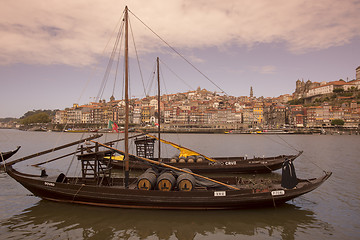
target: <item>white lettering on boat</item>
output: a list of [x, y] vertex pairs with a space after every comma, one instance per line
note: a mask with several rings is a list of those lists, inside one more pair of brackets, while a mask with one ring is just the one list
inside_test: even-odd
[[226, 196], [226, 191], [215, 191], [214, 194], [214, 196], [217, 196], [215, 197], [220, 196]]
[[236, 161], [227, 161], [229, 162], [225, 162], [225, 165], [236, 165]]
[[54, 186], [56, 185], [54, 183], [48, 182], [44, 182], [44, 185], [49, 186], [55, 187]]
[[284, 195], [285, 193], [285, 191], [283, 190], [278, 190], [274, 191], [271, 191], [271, 195], [274, 196]]

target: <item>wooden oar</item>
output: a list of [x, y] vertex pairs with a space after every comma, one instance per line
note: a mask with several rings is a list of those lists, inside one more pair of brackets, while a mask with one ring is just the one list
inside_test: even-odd
[[[77, 150], [77, 151], [72, 152], [68, 154], [51, 159], [43, 162], [32, 165], [36, 167], [47, 163], [55, 161], [65, 157], [72, 156], [70, 155], [76, 154], [81, 152], [81, 150]], [[112, 144], [116, 142], [118, 142], [124, 140], [124, 138], [120, 138], [122, 139], [118, 139], [108, 142], [104, 143], [106, 144]], [[146, 134], [144, 133], [140, 134], [139, 134], [132, 136], [130, 136], [129, 139], [132, 138], [133, 138], [144, 135]], [[89, 149], [95, 148], [95, 146], [90, 146], [86, 148]]]
[[[129, 156], [131, 156], [147, 162], [149, 162], [156, 165], [168, 168], [190, 174], [197, 177], [202, 178], [209, 181], [225, 186], [231, 189], [237, 190], [241, 190], [240, 189], [230, 185], [220, 182], [210, 178], [205, 177], [201, 175], [184, 170], [173, 166], [149, 159], [133, 155], [129, 154]], [[96, 143], [104, 147], [115, 151], [122, 154], [125, 154], [125, 152], [120, 150], [106, 145], [92, 140], [90, 140], [91, 142]]]
[[7, 166], [12, 165], [19, 162], [23, 161], [39, 156], [55, 151], [69, 147], [83, 142], [98, 138], [102, 136], [102, 134], [97, 134], [95, 135], [94, 135], [84, 139], [69, 143], [55, 148], [50, 149], [37, 153], [27, 156], [23, 157], [13, 161], [9, 162], [5, 164]]

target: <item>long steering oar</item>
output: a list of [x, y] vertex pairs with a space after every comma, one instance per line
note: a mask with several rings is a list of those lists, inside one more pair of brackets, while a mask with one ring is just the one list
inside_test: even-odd
[[[77, 150], [68, 154], [57, 157], [43, 162], [32, 165], [33, 166], [37, 167], [41, 165], [55, 161], [61, 159], [65, 157], [72, 156], [70, 155], [76, 154], [81, 152], [81, 150]], [[118, 139], [108, 142], [104, 143], [106, 144], [112, 144], [116, 142], [122, 141], [126, 138], [120, 138], [122, 139]], [[135, 136], [130, 136], [129, 139], [132, 138], [134, 138], [140, 136], [145, 135], [145, 133], [140, 133], [142, 134], [133, 135]], [[86, 148], [89, 150], [95, 147], [93, 146], [91, 146]]]
[[83, 139], [73, 142], [57, 147], [50, 149], [37, 153], [27, 156], [23, 157], [13, 161], [6, 163], [6, 166], [9, 166], [14, 164], [20, 162], [36, 157], [46, 154], [56, 151], [73, 146], [74, 145], [84, 142], [101, 137], [103, 135], [101, 134], [97, 134], [84, 139]]
[[[168, 168], [190, 174], [197, 177], [202, 178], [209, 181], [225, 186], [231, 189], [237, 190], [241, 190], [240, 189], [230, 185], [217, 181], [213, 179], [202, 176], [176, 167], [166, 164], [160, 162], [145, 158], [129, 154], [129, 156], [131, 156], [144, 161], [149, 162], [156, 165]], [[122, 154], [125, 154], [125, 152], [120, 150], [106, 145], [92, 140], [89, 140], [92, 142], [100, 145], [104, 147], [115, 151]]]

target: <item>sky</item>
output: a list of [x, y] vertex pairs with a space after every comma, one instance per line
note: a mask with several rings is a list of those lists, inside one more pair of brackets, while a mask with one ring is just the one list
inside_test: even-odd
[[[360, 0], [335, 1], [331, 0], [222, 0], [175, 0], [169, 1], [149, 0], [145, 1], [95, 0], [31, 0], [2, 0], [0, 4], [0, 117], [20, 117], [28, 111], [39, 109], [64, 109], [76, 103], [85, 104], [100, 98], [108, 100], [112, 94], [117, 99], [123, 99], [123, 61], [117, 62], [117, 53], [112, 64], [120, 70], [111, 69], [108, 77], [104, 77], [123, 14], [125, 6], [129, 7], [130, 31], [129, 49], [130, 55], [130, 95], [139, 98], [156, 93], [153, 75], [156, 57], [160, 58], [160, 73], [162, 95], [193, 90], [199, 87], [234, 96], [249, 96], [251, 85], [255, 96], [273, 97], [294, 92], [296, 79], [317, 82], [355, 79], [355, 70], [360, 64]], [[119, 51], [123, 56], [123, 47]], [[176, 52], [166, 46], [171, 46]]]

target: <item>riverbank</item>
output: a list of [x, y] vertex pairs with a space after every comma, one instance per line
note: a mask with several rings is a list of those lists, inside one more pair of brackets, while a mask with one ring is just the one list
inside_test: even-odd
[[[160, 133], [175, 133], [184, 134], [188, 133], [195, 134], [193, 133], [202, 134], [271, 134], [275, 135], [282, 134], [313, 134], [336, 135], [360, 135], [360, 128], [331, 127], [323, 128], [292, 128], [270, 129], [260, 129], [262, 128], [254, 129], [233, 129], [201, 127], [177, 127], [179, 128], [162, 127]], [[64, 130], [59, 130], [62, 129], [53, 125], [42, 125], [40, 126], [23, 126], [19, 128], [5, 128], [8, 129], [15, 129], [25, 131], [57, 132], [77, 133], [88, 132], [110, 133], [116, 131], [112, 129], [99, 127], [85, 128], [78, 127], [74, 128], [68, 128]], [[130, 128], [129, 132], [136, 132], [153, 133], [158, 132], [158, 128], [154, 126], [148, 127], [134, 127]], [[123, 128], [119, 128], [117, 132], [124, 132]]]

